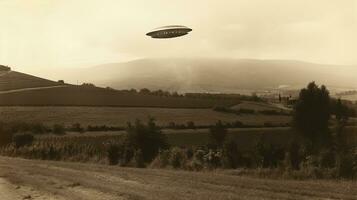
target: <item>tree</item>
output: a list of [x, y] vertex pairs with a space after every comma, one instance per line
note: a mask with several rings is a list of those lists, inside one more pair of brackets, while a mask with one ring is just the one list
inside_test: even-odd
[[10, 127], [6, 124], [0, 122], [0, 147], [3, 146], [4, 146], [11, 143], [12, 141], [13, 133], [10, 129]]
[[149, 118], [147, 124], [143, 124], [140, 120], [136, 120], [134, 125], [128, 123], [127, 132], [125, 143], [127, 147], [132, 148], [137, 152], [139, 150], [141, 151], [144, 161], [147, 162], [151, 161], [158, 153], [160, 149], [167, 149], [168, 145], [166, 137], [161, 131], [158, 126], [156, 126], [154, 118]]
[[225, 140], [222, 150], [222, 166], [225, 168], [233, 168], [233, 169], [238, 167], [240, 155], [238, 149], [237, 143], [232, 139], [227, 139], [229, 140]]
[[141, 90], [140, 88], [140, 93], [143, 94], [150, 94], [151, 91], [150, 90], [146, 88], [142, 88]]
[[294, 108], [293, 124], [298, 131], [307, 139], [311, 142], [312, 146], [316, 149], [327, 143], [330, 138], [329, 130], [328, 126], [330, 117], [330, 99], [329, 92], [324, 85], [320, 87], [315, 84], [315, 82], [310, 82], [308, 86], [300, 91], [299, 98]]
[[65, 128], [63, 124], [54, 124], [53, 127], [53, 134], [59, 135], [63, 135], [67, 133], [66, 132]]
[[219, 147], [221, 147], [225, 139], [227, 134], [227, 130], [223, 124], [222, 121], [219, 120], [214, 126], [210, 128], [210, 137], [213, 143]]
[[31, 145], [34, 139], [34, 136], [30, 134], [18, 134], [13, 136], [13, 140], [17, 149], [18, 148], [28, 145]]

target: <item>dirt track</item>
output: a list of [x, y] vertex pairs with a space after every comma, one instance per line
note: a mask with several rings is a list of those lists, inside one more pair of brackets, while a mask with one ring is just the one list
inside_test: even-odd
[[222, 174], [218, 172], [204, 173], [178, 171], [170, 170], [138, 169], [114, 167], [99, 165], [57, 162], [37, 161], [0, 157], [0, 200], [28, 199], [71, 199], [75, 200], [86, 199], [164, 199], [258, 199], [357, 199], [357, 183], [345, 181], [334, 182], [330, 181], [287, 181], [249, 178]]

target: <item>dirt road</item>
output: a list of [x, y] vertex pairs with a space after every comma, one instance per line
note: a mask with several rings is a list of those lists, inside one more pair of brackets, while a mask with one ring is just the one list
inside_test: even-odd
[[27, 160], [12, 158], [0, 157], [0, 200], [30, 199], [71, 199], [75, 200], [86, 199], [101, 199], [105, 200], [118, 199], [196, 199], [262, 199], [357, 199], [357, 183], [345, 181], [294, 181], [259, 179], [222, 174], [218, 172], [204, 172], [200, 173], [169, 170], [123, 168], [100, 165]]
[[2, 91], [0, 91], [0, 94], [6, 94], [11, 93], [22, 92], [26, 91], [41, 90], [46, 89], [57, 88], [68, 87], [68, 85], [59, 85], [57, 86], [49, 86], [39, 87], [29, 88], [17, 89]]

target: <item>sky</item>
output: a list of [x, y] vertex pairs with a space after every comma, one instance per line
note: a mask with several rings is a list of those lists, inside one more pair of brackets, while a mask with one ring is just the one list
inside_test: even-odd
[[[0, 64], [11, 66], [17, 70], [28, 71], [39, 69], [79, 68], [107, 63], [122, 62], [140, 58], [163, 57], [213, 57], [299, 60], [327, 64], [336, 64], [357, 65], [357, 0], [200, 0], [149, 0], [75, 0], [0, 0]], [[144, 34], [157, 27], [173, 24], [185, 25], [193, 29], [190, 34], [179, 38], [162, 40], [152, 39]]]

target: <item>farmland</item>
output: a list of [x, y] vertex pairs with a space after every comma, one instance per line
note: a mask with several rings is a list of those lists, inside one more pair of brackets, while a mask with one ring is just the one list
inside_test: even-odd
[[44, 79], [26, 74], [18, 72], [12, 71], [3, 71], [0, 75], [0, 91], [15, 90], [15, 89], [32, 88], [39, 87], [56, 86], [61, 85], [60, 83]]
[[[109, 132], [86, 132], [84, 133], [70, 132], [63, 136], [47, 135], [39, 135], [35, 137], [35, 141], [30, 146], [26, 146], [16, 150], [12, 146], [0, 150], [1, 155], [14, 156], [14, 155], [26, 158], [33, 159], [58, 160], [67, 161], [75, 161], [107, 164], [107, 154], [108, 144], [122, 144], [125, 131], [111, 131]], [[228, 129], [228, 133], [227, 137], [236, 142], [238, 152], [250, 152], [255, 149], [257, 144], [262, 141], [265, 144], [271, 144], [278, 148], [288, 148], [291, 143], [296, 136], [295, 131], [288, 127], [284, 128], [240, 128]], [[169, 145], [173, 147], [198, 148], [205, 146], [211, 142], [208, 129], [196, 129], [178, 130], [164, 129], [163, 132], [167, 137]], [[346, 144], [353, 145], [357, 144], [357, 127], [346, 127], [344, 134], [348, 135], [348, 140]]]
[[215, 106], [231, 106], [239, 103], [238, 99], [213, 99], [195, 98], [167, 96], [162, 96], [132, 92], [115, 90], [107, 88], [102, 88], [91, 86], [75, 86], [69, 85], [65, 87], [58, 87], [46, 88], [35, 90], [28, 90], [16, 92], [0, 92], [0, 106], [113, 106], [136, 107], [156, 107], [179, 108], [211, 108]]
[[[124, 131], [117, 131], [113, 132], [98, 132], [76, 133], [69, 133], [63, 136], [45, 135], [41, 135], [37, 136], [33, 144], [18, 151], [19, 156], [30, 158], [55, 159], [60, 160], [71, 160], [87, 162], [90, 161], [105, 163], [107, 158], [107, 148], [106, 144], [117, 144], [122, 142]], [[250, 151], [254, 148], [258, 141], [263, 141], [268, 144], [273, 144], [279, 147], [285, 147], [289, 145], [294, 132], [289, 128], [261, 128], [241, 129], [229, 129], [227, 138], [228, 137], [235, 141], [236, 141], [239, 151]], [[167, 136], [168, 142], [171, 146], [191, 147], [195, 147], [207, 145], [210, 141], [209, 130], [205, 129], [191, 130], [174, 130], [164, 129], [163, 133]], [[53, 148], [53, 152], [56, 152], [55, 158], [48, 154], [44, 155], [41, 151], [47, 151], [51, 148]], [[1, 152], [4, 155], [11, 155], [12, 149], [7, 149], [7, 148]], [[67, 155], [68, 148], [72, 148], [76, 147], [76, 153], [71, 153]]]
[[357, 199], [356, 182], [346, 181], [328, 181], [324, 180], [304, 181], [260, 179], [235, 175], [234, 171], [200, 172], [189, 172], [173, 170], [151, 169], [142, 169], [115, 167], [74, 163], [28, 160], [0, 157], [0, 199], [7, 200], [31, 198], [32, 199], [76, 199], [135, 199], [139, 200], [144, 199], [195, 199], [199, 200], [214, 199], [333, 199]]
[[58, 124], [71, 125], [74, 123], [79, 123], [84, 126], [91, 125], [125, 126], [127, 122], [137, 120], [135, 119], [146, 120], [149, 116], [155, 118], [158, 125], [166, 125], [171, 122], [174, 122], [178, 124], [185, 124], [189, 121], [193, 121], [197, 125], [211, 125], [220, 120], [227, 122], [231, 122], [240, 121], [244, 124], [257, 125], [263, 125], [264, 123], [281, 124], [287, 123], [291, 120], [289, 116], [273, 116], [258, 114], [243, 114], [239, 115], [227, 113], [216, 112], [211, 109], [185, 109], [163, 108], [150, 108], [112, 107], [47, 107], [14, 106], [6, 107], [0, 107], [0, 113], [1, 121], [6, 122], [20, 121], [29, 122], [40, 122], [46, 124]]

